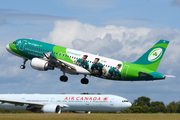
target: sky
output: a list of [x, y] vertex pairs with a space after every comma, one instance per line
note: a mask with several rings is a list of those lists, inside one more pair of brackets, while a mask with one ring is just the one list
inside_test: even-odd
[[[180, 0], [113, 0], [50, 0], [15, 0], [0, 0], [0, 60], [0, 94], [15, 93], [13, 94], [26, 93], [58, 94], [60, 93], [73, 94], [86, 92], [87, 93], [91, 93], [112, 94], [121, 96], [126, 98], [131, 102], [132, 102], [139, 97], [144, 96], [149, 97], [153, 101], [163, 101], [166, 105], [173, 101], [178, 102], [180, 99], [180, 76], [179, 72], [180, 64], [180, 51], [179, 47], [180, 43]], [[81, 75], [72, 75], [66, 74], [69, 78], [68, 83], [60, 82], [59, 77], [63, 74], [58, 68], [53, 71], [38, 71], [31, 68], [30, 61], [27, 62], [25, 71], [20, 69], [23, 59], [12, 55], [5, 50], [6, 45], [20, 38], [29, 38], [62, 46], [111, 58], [128, 62], [133, 62], [158, 41], [161, 39], [169, 40], [170, 41], [169, 45], [159, 66], [157, 72], [167, 75], [173, 75], [177, 78], [166, 78], [166, 80], [130, 82], [104, 80], [99, 78], [87, 76], [89, 83], [88, 85], [81, 85], [80, 80], [85, 76]]]

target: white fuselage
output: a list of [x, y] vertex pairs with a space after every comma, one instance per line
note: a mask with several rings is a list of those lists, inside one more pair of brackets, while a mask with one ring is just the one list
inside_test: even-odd
[[[9, 99], [17, 101], [19, 100], [20, 101], [33, 102], [40, 103], [45, 105], [48, 104], [53, 104], [66, 106], [61, 108], [61, 111], [103, 111], [110, 112], [123, 110], [128, 109], [131, 105], [131, 103], [127, 101], [128, 100], [124, 98], [119, 96], [113, 95], [92, 95], [74, 94], [0, 94], [0, 99]], [[19, 104], [12, 104], [4, 102], [5, 103], [1, 102], [0, 107], [1, 109], [12, 110], [28, 110], [26, 109], [28, 105], [29, 104], [23, 104], [23, 106], [22, 106]], [[41, 109], [42, 105], [40, 108]]]

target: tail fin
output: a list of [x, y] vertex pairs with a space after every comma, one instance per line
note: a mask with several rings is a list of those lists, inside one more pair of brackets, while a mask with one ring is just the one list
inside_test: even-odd
[[151, 70], [156, 71], [160, 62], [162, 58], [169, 43], [169, 41], [165, 40], [161, 40], [159, 41], [145, 53], [138, 59], [134, 62], [132, 63], [143, 65], [147, 68]]

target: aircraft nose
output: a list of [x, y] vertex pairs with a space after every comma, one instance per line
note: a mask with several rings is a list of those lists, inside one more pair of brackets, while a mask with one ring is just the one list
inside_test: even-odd
[[129, 101], [126, 106], [128, 107], [126, 108], [130, 108], [132, 105]]
[[6, 50], [10, 52], [10, 48], [8, 43], [6, 46]]

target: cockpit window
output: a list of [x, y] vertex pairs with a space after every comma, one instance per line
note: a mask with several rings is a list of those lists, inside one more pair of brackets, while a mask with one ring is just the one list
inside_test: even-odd
[[128, 102], [128, 100], [122, 100], [122, 102]]
[[16, 41], [14, 41], [13, 44], [16, 44]]

